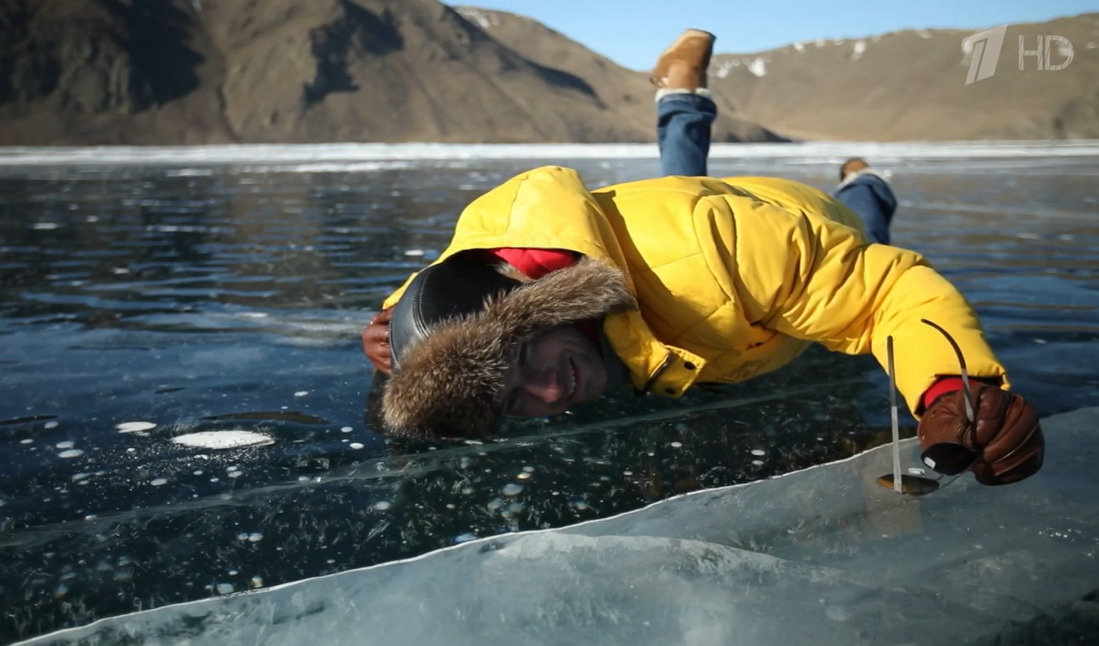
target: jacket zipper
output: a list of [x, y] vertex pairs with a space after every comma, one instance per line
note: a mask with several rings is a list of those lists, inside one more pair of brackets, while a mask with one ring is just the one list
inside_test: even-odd
[[674, 354], [669, 353], [662, 362], [651, 375], [646, 382], [644, 386], [637, 394], [642, 395], [647, 394], [653, 386], [660, 375], [671, 365], [674, 360]]

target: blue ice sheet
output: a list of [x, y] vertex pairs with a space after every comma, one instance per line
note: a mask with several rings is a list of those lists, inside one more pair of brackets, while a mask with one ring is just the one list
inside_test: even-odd
[[1027, 481], [1006, 487], [983, 487], [967, 476], [926, 498], [896, 495], [874, 481], [892, 468], [888, 447], [773, 479], [684, 495], [623, 515], [571, 527], [477, 540], [408, 560], [292, 583], [261, 591], [171, 606], [114, 618], [26, 642], [40, 644], [440, 644], [772, 644], [1061, 643], [1095, 637], [1099, 624], [1099, 521], [1094, 502], [1099, 496], [1099, 442], [1095, 430], [1099, 407], [1044, 419], [1048, 448], [1044, 471]]

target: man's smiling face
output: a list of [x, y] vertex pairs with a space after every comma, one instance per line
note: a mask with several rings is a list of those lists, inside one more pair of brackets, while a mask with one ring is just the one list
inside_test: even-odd
[[607, 389], [607, 373], [598, 347], [574, 325], [566, 325], [549, 330], [521, 347], [509, 371], [501, 400], [504, 414], [522, 417], [545, 417], [561, 414], [576, 403], [597, 401]]

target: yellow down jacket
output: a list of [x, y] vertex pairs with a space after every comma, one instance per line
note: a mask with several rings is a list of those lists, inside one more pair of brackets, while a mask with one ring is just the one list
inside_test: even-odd
[[[972, 376], [999, 378], [1007, 385], [1005, 371], [987, 344], [972, 308], [952, 285], [933, 270], [920, 254], [892, 246], [864, 243], [858, 217], [839, 202], [813, 188], [788, 180], [758, 177], [709, 178], [665, 177], [588, 190], [575, 170], [545, 166], [519, 175], [473, 201], [459, 217], [451, 244], [435, 263], [464, 250], [510, 247], [570, 250], [608, 262], [623, 270], [640, 308], [606, 316], [603, 328], [615, 352], [628, 367], [634, 387], [676, 398], [695, 383], [740, 381], [774, 370], [794, 359], [811, 341], [845, 354], [873, 353], [881, 365], [886, 366], [886, 338], [893, 335], [898, 388], [915, 414], [922, 394], [940, 376], [960, 373], [956, 356], [941, 333], [919, 321], [924, 317], [944, 327], [959, 343]], [[394, 306], [405, 287], [387, 298], [384, 307]]]

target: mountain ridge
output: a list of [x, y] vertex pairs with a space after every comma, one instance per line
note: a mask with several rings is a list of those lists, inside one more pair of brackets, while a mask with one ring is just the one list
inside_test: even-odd
[[[430, 0], [221, 0], [3, 0], [0, 4], [0, 145], [290, 143], [423, 141], [505, 143], [552, 142], [653, 142], [653, 91], [644, 72], [633, 71], [525, 16], [465, 6], [452, 7]], [[1056, 139], [1099, 137], [1099, 49], [1099, 14], [1085, 14], [1034, 25], [1009, 26], [997, 75], [966, 86], [967, 53], [959, 45], [967, 34], [957, 30], [908, 30], [868, 38], [800, 43], [753, 54], [715, 54], [709, 77], [720, 115], [714, 125], [714, 141], [780, 141], [790, 139], [855, 139], [872, 140], [1029, 138]], [[1025, 73], [1009, 68], [1016, 34], [1033, 41], [1040, 34], [1063, 34], [1075, 47], [1074, 61], [1063, 70]]]
[[[1099, 13], [1086, 13], [1045, 22], [1007, 25], [995, 73], [991, 77], [966, 84], [974, 50], [965, 40], [976, 32], [953, 29], [909, 29], [863, 38], [806, 40], [763, 52], [744, 54], [715, 54], [711, 69], [713, 90], [739, 106], [745, 118], [797, 139], [902, 141], [907, 140], [1080, 139], [1099, 136]], [[1037, 70], [1037, 57], [1027, 52], [1022, 58], [1024, 69], [1018, 69], [1019, 51], [1034, 52], [1039, 38], [1053, 35], [1064, 39], [1072, 50], [1050, 49], [1049, 69]], [[811, 52], [811, 62], [796, 60]], [[1068, 60], [1065, 69], [1051, 69]]]

